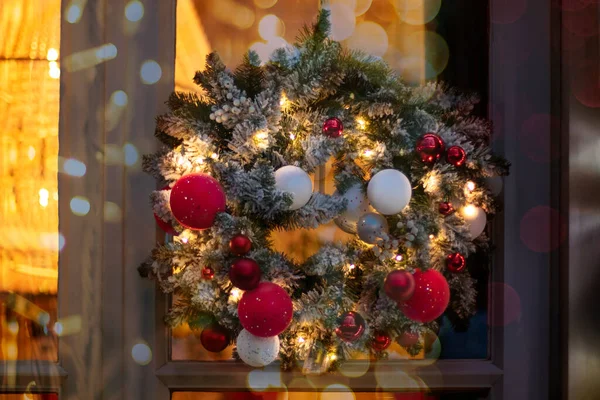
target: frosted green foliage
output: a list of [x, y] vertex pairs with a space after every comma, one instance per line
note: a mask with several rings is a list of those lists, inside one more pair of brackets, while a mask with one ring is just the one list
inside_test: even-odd
[[[177, 295], [165, 322], [172, 326], [187, 322], [195, 330], [215, 321], [231, 330], [233, 337], [242, 329], [236, 310], [242, 292], [232, 286], [228, 273], [237, 256], [230, 251], [229, 242], [234, 235], [243, 234], [252, 241], [252, 249], [247, 255], [260, 265], [263, 280], [277, 283], [289, 293], [294, 303], [294, 318], [289, 328], [280, 335], [282, 366], [293, 369], [316, 348], [343, 360], [355, 351], [370, 351], [373, 331], [387, 332], [393, 339], [406, 332], [422, 333], [437, 323], [422, 324], [408, 319], [382, 289], [387, 275], [395, 269], [435, 269], [443, 272], [451, 289], [450, 315], [466, 319], [475, 312], [475, 283], [468, 271], [454, 274], [446, 270], [447, 255], [458, 252], [465, 256], [490, 251], [485, 233], [473, 239], [459, 209], [468, 203], [482, 208], [491, 218], [497, 207], [486, 185], [486, 178], [508, 174], [508, 162], [490, 152], [490, 123], [471, 114], [478, 97], [452, 90], [437, 82], [417, 87], [406, 86], [384, 61], [347, 49], [329, 39], [329, 12], [322, 11], [314, 25], [303, 30], [294, 45], [276, 51], [269, 60], [260, 60], [257, 54], [250, 51], [235, 70], [228, 69], [214, 52], [207, 57], [205, 68], [193, 77], [199, 93], [173, 93], [167, 101], [169, 112], [158, 117], [155, 135], [162, 144], [160, 151], [144, 157], [143, 169], [160, 181], [161, 187], [191, 173], [209, 174], [219, 181], [227, 196], [227, 210], [217, 215], [213, 227], [203, 231], [187, 230], [174, 219], [169, 204], [170, 190], [151, 193], [152, 210], [162, 219], [172, 224], [179, 235], [156, 247], [139, 269], [141, 274], [156, 279], [162, 291]], [[326, 243], [303, 263], [275, 250], [270, 239], [296, 228], [314, 229], [340, 216], [349, 205], [341, 195], [358, 183], [365, 191], [374, 173], [389, 168], [404, 172], [412, 184], [412, 197], [408, 207], [394, 215], [386, 216], [390, 232], [383, 233], [373, 246], [355, 237], [344, 243]], [[315, 192], [305, 206], [291, 212], [292, 194], [276, 188], [275, 170], [287, 165], [298, 166], [310, 175], [332, 161], [336, 195]], [[462, 146], [467, 156], [465, 164], [458, 168], [446, 162], [443, 156], [435, 165], [424, 165], [414, 147], [424, 133], [437, 133], [447, 146]], [[368, 323], [365, 334], [352, 344], [341, 341], [334, 333], [343, 312], [358, 311]], [[332, 116], [340, 119], [344, 126], [343, 136], [335, 138], [322, 134], [323, 123]], [[445, 217], [438, 210], [440, 202], [451, 201], [457, 211]], [[202, 276], [205, 266], [215, 271], [212, 280]], [[421, 349], [415, 345], [407, 350], [414, 355]], [[376, 354], [376, 358], [386, 358], [386, 352]], [[468, 180], [476, 185], [467, 190]]]

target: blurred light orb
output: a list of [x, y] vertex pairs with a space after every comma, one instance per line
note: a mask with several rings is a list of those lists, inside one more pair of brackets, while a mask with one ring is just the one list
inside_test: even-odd
[[[560, 149], [552, 145], [551, 141], [546, 136], [548, 132], [560, 129], [561, 122], [559, 118], [548, 114], [538, 113], [532, 115], [523, 122], [519, 136], [519, 148], [532, 160], [541, 163], [547, 163], [560, 157]], [[588, 86], [593, 87], [594, 83], [590, 82]], [[596, 87], [599, 84], [595, 83]]]
[[375, 366], [374, 374], [379, 387], [383, 388], [385, 390], [392, 390], [401, 388], [403, 390], [417, 390], [421, 388], [417, 380], [403, 371], [401, 366], [388, 363], [377, 363]]
[[63, 167], [64, 172], [71, 176], [80, 177], [84, 176], [86, 172], [86, 165], [82, 162], [75, 159], [70, 158], [64, 162]]
[[19, 323], [15, 320], [8, 322], [7, 327], [8, 331], [13, 335], [17, 335], [19, 331]]
[[331, 23], [331, 39], [338, 41], [344, 40], [351, 36], [354, 31], [356, 24], [354, 9], [343, 3], [334, 3], [329, 6]]
[[252, 9], [243, 6], [239, 6], [235, 8], [232, 19], [234, 25], [241, 29], [247, 29], [251, 27], [254, 23], [255, 19], [255, 15]]
[[384, 55], [388, 48], [388, 37], [385, 29], [375, 22], [367, 21], [358, 24], [352, 35], [347, 42], [348, 47], [354, 50], [359, 50], [371, 55], [380, 57]]
[[132, 22], [136, 22], [142, 19], [144, 14], [144, 8], [143, 3], [137, 0], [133, 0], [128, 3], [125, 8], [125, 15], [126, 19]]
[[356, 5], [354, 9], [355, 15], [355, 16], [359, 16], [362, 15], [368, 11], [371, 6], [373, 0], [356, 0]]
[[104, 203], [104, 221], [111, 223], [117, 223], [121, 221], [121, 215], [122, 215], [120, 206], [116, 203], [108, 201]]
[[61, 233], [59, 233], [58, 236], [58, 250], [59, 252], [62, 251], [66, 243], [66, 240], [63, 234]]
[[143, 62], [143, 63], [140, 69], [140, 74], [142, 82], [149, 85], [157, 83], [160, 79], [162, 75], [162, 70], [160, 66], [156, 61], [152, 60], [147, 60]]
[[71, 4], [73, 5], [68, 6], [65, 17], [66, 21], [72, 24], [77, 23], [81, 18], [82, 14], [82, 10], [80, 6], [76, 4]]
[[525, 213], [522, 218], [520, 224], [520, 238], [524, 245], [532, 251], [539, 253], [547, 253], [557, 249], [566, 239], [567, 235], [568, 227], [567, 219], [562, 216], [556, 209], [544, 205], [540, 205], [532, 208]]
[[[433, 70], [432, 72], [438, 75], [443, 72], [446, 67], [447, 67], [450, 55], [449, 49], [447, 44], [443, 37], [436, 33], [431, 31], [425, 31], [425, 58]], [[433, 76], [426, 76], [428, 78], [433, 78]]]
[[247, 386], [251, 391], [256, 392], [261, 392], [266, 391], [277, 388], [281, 388], [283, 384], [281, 377], [281, 373], [279, 370], [265, 369], [267, 370], [259, 369], [254, 369], [248, 374], [247, 379]]
[[272, 39], [276, 37], [283, 37], [285, 30], [285, 26], [282, 20], [273, 14], [266, 15], [260, 20], [258, 28], [259, 34], [264, 40], [268, 40]]
[[59, 336], [62, 335], [64, 328], [61, 322], [56, 322], [53, 329], [55, 333]]
[[134, 165], [138, 160], [139, 158], [138, 152], [136, 148], [133, 144], [127, 143], [124, 146], [124, 157], [125, 165], [130, 166]]
[[117, 48], [114, 44], [110, 43], [97, 47], [96, 52], [96, 58], [101, 61], [103, 61], [113, 59], [117, 56], [118, 52]]
[[356, 397], [351, 388], [342, 384], [331, 384], [333, 385], [326, 386], [320, 396], [320, 400], [356, 400]]
[[262, 42], [254, 42], [250, 47], [249, 49], [257, 54], [261, 60], [261, 64], [262, 64], [268, 60], [271, 54], [271, 51], [269, 47], [266, 43]]
[[113, 92], [111, 96], [111, 101], [116, 105], [122, 107], [127, 105], [128, 101], [128, 97], [126, 93], [122, 90], [118, 90], [118, 91]]
[[349, 360], [341, 361], [338, 369], [339, 373], [349, 378], [356, 378], [360, 377], [364, 375], [368, 372], [370, 366], [370, 362], [368, 356], [360, 359]]
[[254, 3], [258, 8], [265, 9], [273, 7], [277, 2], [277, 0], [254, 0]]
[[600, 72], [596, 61], [588, 61], [579, 67], [578, 67], [573, 79], [572, 90], [574, 96], [584, 106], [592, 108], [600, 108]]
[[131, 354], [132, 357], [135, 362], [140, 365], [147, 365], [151, 362], [152, 358], [152, 351], [146, 343], [141, 342], [136, 344], [132, 347]]
[[506, 326], [519, 320], [521, 316], [521, 302], [520, 297], [513, 287], [503, 283], [494, 282], [490, 284], [490, 291], [492, 298], [497, 300], [491, 302], [492, 309], [490, 313], [489, 324], [492, 326]]
[[91, 208], [89, 201], [84, 197], [80, 196], [76, 196], [71, 199], [70, 204], [70, 208], [73, 213], [78, 216], [84, 216], [88, 214]]
[[441, 0], [406, 0], [404, 1], [396, 1], [396, 9], [399, 19], [404, 22], [411, 25], [423, 25], [432, 21], [439, 13], [441, 6]]
[[53, 61], [49, 62], [49, 68], [48, 72], [49, 76], [53, 79], [58, 79], [60, 78], [60, 74], [61, 72], [57, 62], [56, 61]]
[[47, 52], [47, 60], [50, 61], [57, 61], [58, 59], [58, 53], [57, 49], [53, 48], [49, 48]]

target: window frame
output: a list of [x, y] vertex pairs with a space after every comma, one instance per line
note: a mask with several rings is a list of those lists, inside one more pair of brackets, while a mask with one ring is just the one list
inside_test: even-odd
[[[169, 305], [167, 299], [151, 282], [138, 277], [136, 266], [145, 259], [155, 242], [162, 239], [148, 213], [143, 212], [149, 192], [157, 188], [154, 181], [124, 167], [106, 166], [95, 158], [97, 153], [106, 144], [134, 143], [141, 155], [155, 150], [159, 146], [150, 133], [154, 131], [154, 116], [165, 110], [163, 103], [174, 87], [176, 1], [145, 0], [144, 35], [127, 36], [119, 29], [111, 29], [110, 24], [122, 20], [126, 0], [98, 0], [87, 4], [80, 21], [74, 25], [63, 22], [61, 33], [61, 52], [64, 56], [105, 43], [114, 43], [123, 56], [95, 68], [95, 76], [63, 69], [61, 78], [60, 155], [84, 161], [88, 167], [85, 178], [59, 177], [60, 209], [60, 230], [67, 240], [59, 260], [59, 317], [79, 314], [85, 317], [81, 334], [59, 338], [59, 364], [34, 362], [17, 364], [18, 389], [23, 390], [34, 379], [39, 391], [59, 391], [61, 398], [116, 398], [168, 400], [174, 390], [204, 391], [247, 390], [246, 377], [251, 368], [235, 361], [169, 361], [170, 333], [162, 321]], [[528, 11], [515, 26], [490, 23], [489, 101], [499, 107], [492, 118], [501, 117], [503, 122], [494, 132], [504, 140], [495, 144], [496, 150], [513, 162], [512, 174], [505, 180], [504, 211], [495, 218], [494, 240], [497, 246], [491, 281], [511, 284], [521, 295], [524, 328], [519, 337], [510, 327], [495, 327], [490, 330], [490, 360], [442, 360], [420, 369], [418, 375], [433, 389], [487, 389], [490, 399], [513, 398], [546, 398], [550, 396], [551, 327], [556, 327], [550, 313], [551, 291], [560, 254], [539, 254], [525, 251], [519, 239], [505, 230], [505, 226], [518, 227], [522, 216], [531, 204], [555, 205], [559, 190], [552, 179], [557, 172], [552, 165], [534, 164], [518, 152], [519, 111], [523, 105], [522, 93], [528, 92], [540, 112], [553, 113], [559, 93], [550, 83], [557, 75], [556, 58], [551, 45], [556, 35], [537, 41], [543, 56], [530, 61], [530, 75], [539, 78], [516, 81], [516, 77], [525, 72], [505, 63], [506, 59], [497, 39], [508, 29], [515, 29], [524, 36], [534, 29], [542, 30], [550, 24], [552, 33], [560, 28], [550, 4], [544, 0], [530, 0]], [[110, 94], [119, 89], [126, 91], [130, 99], [123, 122], [110, 132], [97, 114], [104, 115]], [[361, 378], [349, 379], [332, 373], [313, 378], [319, 388], [335, 382], [344, 383], [356, 391], [375, 391], [377, 384], [371, 370]], [[156, 85], [142, 85], [137, 78], [140, 62], [152, 58], [162, 66], [163, 75]], [[131, 356], [131, 346], [138, 339], [146, 340], [153, 352], [152, 362], [146, 366], [136, 365]], [[110, 226], [103, 221], [103, 201], [117, 202], [122, 208], [123, 223]], [[84, 194], [90, 199], [92, 210], [86, 217], [73, 216], [69, 208], [69, 198]], [[386, 367], [412, 371], [416, 362], [385, 362]], [[494, 19], [502, 0], [491, 0], [490, 21]], [[548, 131], [541, 138], [552, 143], [561, 132]], [[490, 292], [490, 301], [503, 303], [502, 293]], [[534, 181], [539, 189], [525, 193], [517, 189], [530, 186]], [[283, 373], [284, 383], [299, 374]], [[517, 41], [515, 47], [531, 46], [525, 41]], [[0, 364], [0, 373], [7, 371], [10, 366]], [[70, 1], [63, 0], [63, 16]]]

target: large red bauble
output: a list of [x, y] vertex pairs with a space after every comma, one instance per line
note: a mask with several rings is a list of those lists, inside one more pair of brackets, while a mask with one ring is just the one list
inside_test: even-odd
[[225, 328], [215, 323], [204, 328], [201, 333], [200, 338], [202, 344], [205, 349], [211, 352], [221, 352], [230, 344], [231, 340], [231, 335], [229, 331]]
[[261, 282], [256, 289], [244, 293], [238, 305], [238, 316], [243, 327], [252, 334], [259, 337], [270, 337], [278, 335], [284, 331], [289, 325], [293, 316], [293, 306], [291, 298], [283, 288], [271, 282]]
[[445, 144], [439, 136], [432, 133], [427, 133], [420, 138], [417, 142], [416, 146], [416, 150], [418, 153], [423, 163], [432, 164], [439, 160], [444, 152], [445, 148]]
[[451, 254], [447, 256], [446, 261], [446, 266], [448, 270], [455, 273], [460, 272], [464, 270], [466, 266], [466, 261], [464, 256], [457, 252]]
[[234, 261], [229, 271], [229, 277], [233, 285], [238, 288], [244, 290], [251, 290], [256, 288], [259, 284], [262, 274], [259, 266], [257, 262], [249, 258], [240, 258]]
[[433, 321], [442, 315], [448, 306], [450, 298], [450, 291], [448, 283], [441, 273], [432, 269], [423, 272], [417, 268], [413, 275], [415, 282], [415, 289], [413, 295], [408, 301], [397, 304], [406, 317], [412, 320], [425, 323]]
[[383, 351], [387, 349], [390, 345], [392, 340], [391, 339], [391, 338], [387, 333], [383, 332], [375, 332], [371, 343], [371, 347], [376, 351]]
[[[179, 235], [179, 231], [178, 233], [169, 222], [163, 220], [155, 213], [154, 212], [154, 217], [157, 224], [166, 234], [169, 234], [175, 236]], [[166, 186], [161, 189], [161, 191], [167, 190], [171, 190], [169, 186]]]
[[415, 282], [412, 274], [407, 271], [398, 269], [389, 273], [386, 278], [384, 284], [384, 291], [388, 297], [397, 302], [404, 302], [412, 297], [415, 287]]
[[326, 120], [323, 126], [322, 130], [323, 134], [327, 136], [332, 138], [336, 138], [340, 137], [343, 133], [343, 126], [342, 122], [339, 118], [333, 117]]
[[344, 341], [349, 343], [353, 342], [357, 340], [362, 336], [365, 331], [366, 327], [366, 323], [363, 317], [359, 314], [355, 312], [351, 311], [343, 314], [342, 315], [339, 320], [339, 325], [336, 329], [335, 332], [338, 337]]
[[446, 157], [447, 162], [457, 167], [464, 165], [466, 158], [466, 152], [462, 147], [458, 146], [452, 146], [447, 150]]
[[211, 227], [217, 214], [225, 211], [226, 201], [224, 190], [218, 181], [209, 175], [195, 173], [184, 176], [177, 181], [171, 190], [170, 203], [172, 213], [179, 223], [188, 228], [198, 230], [203, 230]]
[[246, 235], [238, 234], [231, 239], [229, 243], [230, 251], [234, 254], [240, 256], [244, 255], [250, 251], [252, 244], [250, 240]]

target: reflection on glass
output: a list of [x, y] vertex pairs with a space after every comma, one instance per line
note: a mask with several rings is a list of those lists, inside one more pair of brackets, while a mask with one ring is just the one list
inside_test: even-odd
[[[19, 360], [26, 359], [57, 360], [57, 342], [54, 330], [57, 306], [56, 298], [58, 273], [57, 266], [59, 247], [64, 244], [58, 232], [58, 199], [57, 176], [58, 169], [59, 63], [60, 0], [3, 0], [0, 5], [0, 117], [2, 123], [0, 130], [0, 360]], [[43, 397], [30, 395], [33, 400]], [[9, 399], [4, 395], [0, 395], [0, 399]]]

